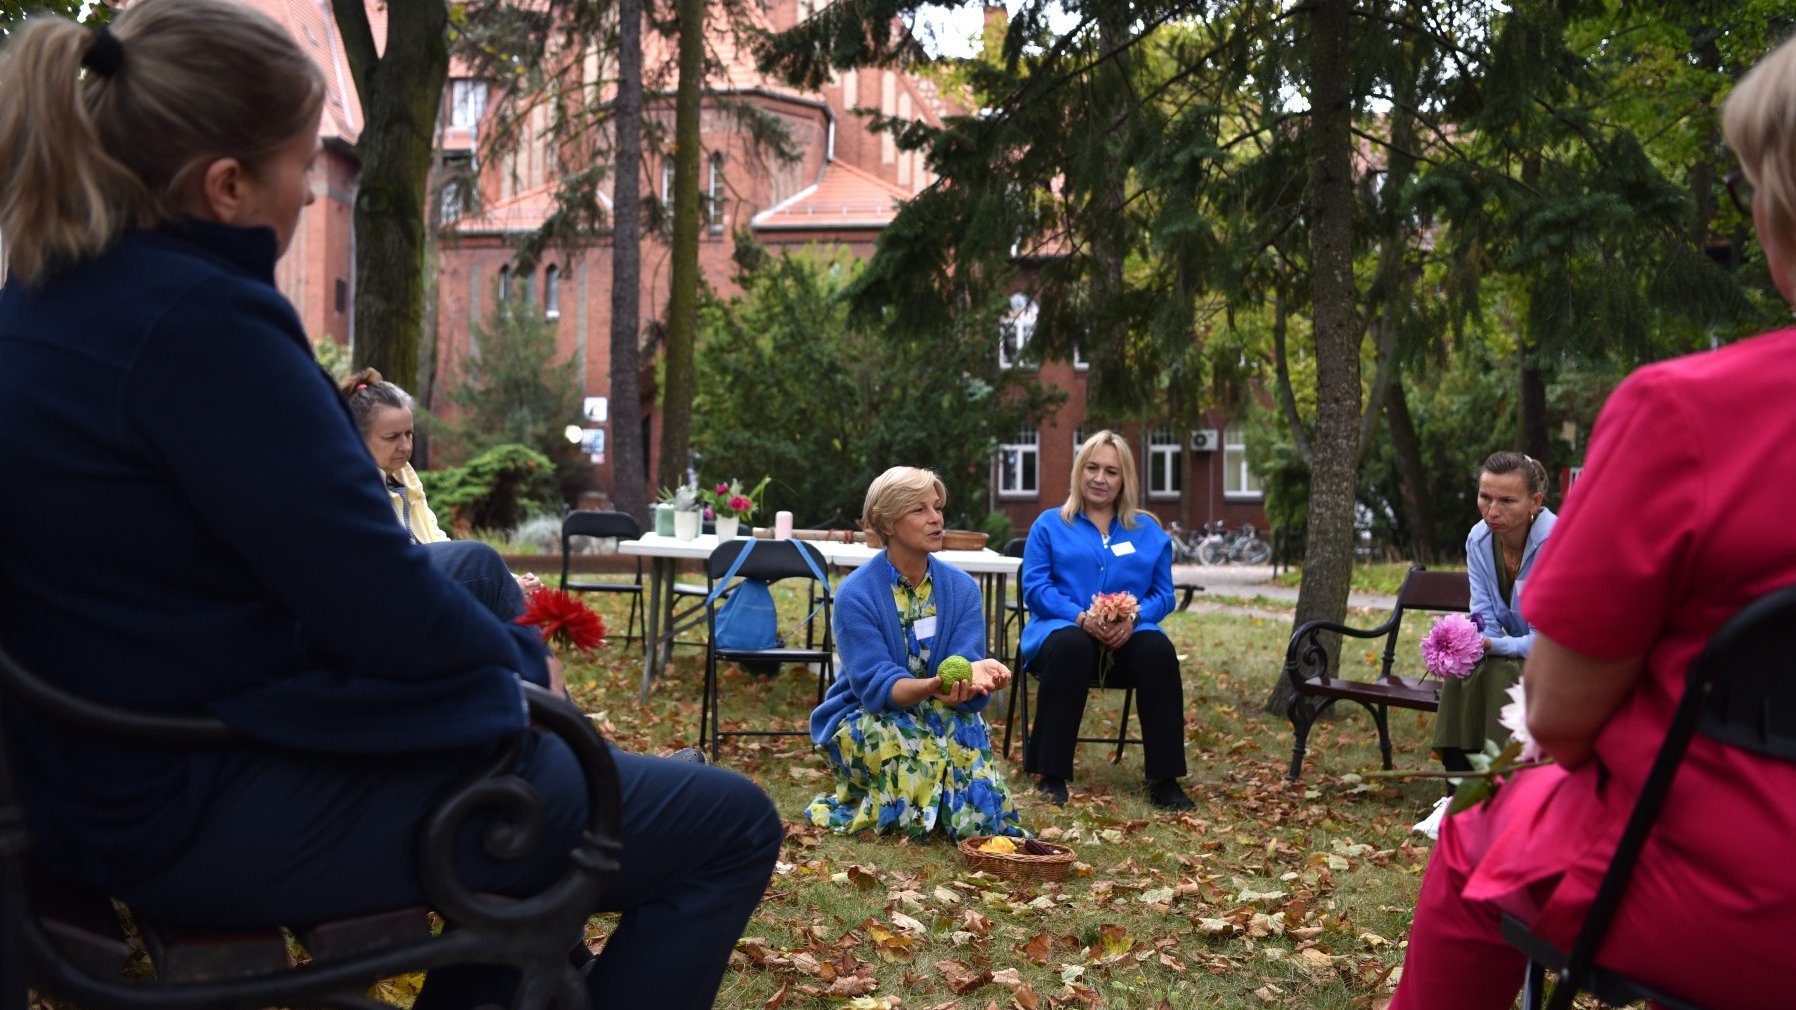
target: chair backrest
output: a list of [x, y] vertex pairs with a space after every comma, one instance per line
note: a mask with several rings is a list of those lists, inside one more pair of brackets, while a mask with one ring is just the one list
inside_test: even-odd
[[639, 539], [642, 534], [640, 525], [634, 517], [626, 513], [606, 510], [582, 510], [568, 513], [562, 522], [562, 537], [564, 548], [571, 536], [585, 536], [599, 538]]
[[1027, 540], [1019, 537], [1008, 540], [1004, 545], [1001, 553], [1007, 557], [1020, 558], [1024, 557]]
[[[756, 546], [737, 571], [737, 575], [772, 583], [786, 578], [799, 577], [817, 580], [817, 572], [826, 572], [827, 560], [818, 548], [804, 540], [755, 540]], [[706, 574], [711, 581], [716, 581], [727, 573], [750, 541], [739, 539], [720, 544], [706, 560]], [[800, 552], [808, 552], [816, 568], [815, 573]]]
[[1796, 616], [1796, 585], [1769, 592], [1735, 613], [1712, 637], [1687, 671], [1685, 692], [1673, 714], [1664, 741], [1654, 759], [1566, 961], [1562, 982], [1553, 992], [1548, 1010], [1569, 1007], [1576, 988], [1592, 986], [1595, 959], [1626, 891], [1646, 841], [1660, 813], [1694, 734], [1699, 732], [1730, 745], [1796, 763], [1796, 678], [1790, 678], [1784, 637]]
[[1789, 628], [1796, 626], [1796, 585], [1771, 592], [1738, 611], [1710, 640], [1689, 671], [1689, 689], [1706, 691], [1698, 731], [1730, 745], [1789, 761], [1796, 761], [1796, 677], [1790, 676]]
[[[639, 539], [642, 534], [641, 526], [634, 517], [627, 513], [608, 510], [576, 510], [564, 516], [561, 535], [561, 567], [560, 584], [563, 589], [576, 588], [569, 585], [571, 565], [571, 539], [578, 536], [598, 538]], [[641, 582], [642, 561], [639, 556], [636, 560], [637, 583]], [[589, 584], [587, 588], [597, 588]]]

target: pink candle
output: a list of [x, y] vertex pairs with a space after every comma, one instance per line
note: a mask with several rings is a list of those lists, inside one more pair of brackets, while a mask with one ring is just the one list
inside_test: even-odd
[[775, 539], [783, 540], [791, 538], [793, 526], [793, 517], [790, 511], [781, 510], [776, 513], [774, 525], [774, 535]]

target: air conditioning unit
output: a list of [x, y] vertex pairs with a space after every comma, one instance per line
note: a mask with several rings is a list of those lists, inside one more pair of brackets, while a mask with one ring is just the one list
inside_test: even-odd
[[1218, 429], [1197, 429], [1190, 432], [1190, 446], [1193, 451], [1200, 452], [1212, 452], [1220, 448], [1220, 434]]

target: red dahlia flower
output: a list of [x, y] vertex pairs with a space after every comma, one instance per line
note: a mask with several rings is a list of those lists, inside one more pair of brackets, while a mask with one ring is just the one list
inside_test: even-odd
[[601, 617], [576, 596], [565, 591], [544, 586], [527, 594], [525, 612], [517, 618], [517, 624], [536, 625], [544, 641], [554, 646], [588, 652], [602, 644], [606, 633]]

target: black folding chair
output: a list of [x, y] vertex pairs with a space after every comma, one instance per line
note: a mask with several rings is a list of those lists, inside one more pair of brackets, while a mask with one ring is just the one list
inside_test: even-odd
[[[821, 703], [827, 685], [833, 678], [833, 637], [830, 625], [834, 605], [824, 556], [813, 544], [800, 540], [735, 540], [722, 543], [706, 561], [707, 584], [711, 589], [704, 605], [708, 636], [704, 692], [701, 708], [700, 740], [707, 740], [711, 759], [716, 762], [722, 736], [808, 736], [808, 730], [721, 730], [718, 666], [720, 662], [817, 665], [817, 703]], [[770, 584], [795, 578], [807, 580], [807, 602], [815, 606], [805, 621], [804, 645], [753, 649], [725, 647], [717, 644], [716, 623], [718, 608], [723, 605], [728, 587], [718, 585], [728, 578], [733, 567], [737, 577], [757, 579]], [[821, 645], [815, 645], [811, 627], [820, 614], [823, 628]], [[737, 566], [737, 559], [746, 549], [751, 552]]]
[[[1009, 757], [1012, 728], [1020, 725], [1022, 747], [1026, 755], [1030, 730], [1029, 697], [1029, 683], [1034, 674], [1022, 668], [1019, 626], [1019, 638], [1010, 697], [1007, 708], [1003, 753]], [[1126, 745], [1141, 745], [1141, 738], [1129, 736], [1129, 722], [1132, 708], [1133, 688], [1101, 685], [1094, 676], [1090, 684], [1090, 691], [1121, 689], [1124, 693], [1118, 732], [1115, 737], [1078, 736], [1076, 743], [1098, 743], [1115, 746], [1110, 763], [1120, 764]]]
[[1506, 938], [1531, 959], [1522, 1002], [1525, 1010], [1540, 1010], [1544, 969], [1550, 969], [1556, 982], [1546, 1004], [1549, 1010], [1567, 1010], [1578, 991], [1588, 991], [1605, 1003], [1618, 1006], [1644, 999], [1672, 1010], [1702, 1010], [1702, 1004], [1658, 990], [1644, 982], [1601, 967], [1596, 961], [1647, 838], [1668, 797], [1672, 781], [1697, 732], [1725, 744], [1784, 761], [1796, 762], [1796, 677], [1790, 676], [1789, 628], [1796, 624], [1796, 585], [1767, 594], [1739, 611], [1714, 635], [1687, 671], [1685, 690], [1586, 918], [1568, 954], [1532, 932], [1522, 920], [1506, 915], [1501, 926]]
[[[1015, 580], [1015, 596], [1000, 600], [1001, 612], [996, 652], [1008, 660], [1013, 658], [1012, 671], [1020, 670], [1020, 653], [1012, 650], [1020, 650], [1020, 638], [1027, 616], [1023, 595], [1020, 569]], [[1022, 559], [1027, 542], [1025, 538], [1012, 538], [1005, 543], [1001, 553], [1007, 557]]]
[[640, 636], [636, 631], [643, 606], [644, 582], [641, 556], [636, 557], [634, 577], [617, 580], [584, 580], [570, 583], [571, 543], [577, 537], [620, 540], [641, 538], [641, 527], [634, 517], [626, 513], [614, 511], [583, 510], [568, 513], [563, 520], [561, 534], [561, 588], [570, 592], [625, 593], [631, 596], [626, 628], [625, 645]]
[[[0, 1010], [24, 1010], [27, 988], [81, 1005], [139, 1010], [246, 1010], [274, 1005], [382, 1009], [365, 991], [379, 979], [456, 964], [502, 964], [517, 967], [522, 980], [512, 1007], [570, 1010], [589, 1006], [586, 986], [569, 959], [604, 886], [619, 866], [619, 803], [616, 773], [609, 751], [584, 714], [564, 699], [525, 684], [532, 722], [568, 743], [585, 775], [590, 812], [587, 828], [561, 877], [534, 895], [518, 899], [474, 892], [457, 876], [456, 857], [470, 815], [496, 811], [501, 819], [484, 834], [484, 845], [498, 859], [528, 856], [540, 844], [544, 797], [512, 773], [523, 740], [503, 748], [486, 768], [446, 792], [418, 830], [421, 887], [427, 901], [452, 927], [432, 936], [425, 908], [400, 909], [328, 922], [285, 924], [310, 955], [310, 963], [293, 967], [282, 929], [214, 931], [201, 924], [175, 931], [158, 922], [152, 908], [131, 908], [156, 976], [127, 979], [122, 971], [134, 955], [110, 899], [102, 892], [48, 879], [31, 865], [32, 837], [16, 786], [4, 721], [0, 721]], [[55, 721], [100, 740], [185, 749], [260, 746], [211, 716], [149, 712], [108, 705], [72, 694], [22, 667], [0, 649], [0, 715]]]

